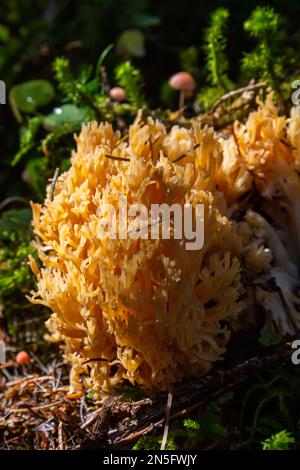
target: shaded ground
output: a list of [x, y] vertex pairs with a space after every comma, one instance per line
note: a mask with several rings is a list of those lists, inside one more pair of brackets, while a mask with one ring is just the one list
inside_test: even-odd
[[[88, 393], [69, 393], [68, 368], [63, 364], [60, 351], [45, 346], [45, 357], [39, 357], [30, 350], [31, 364], [19, 367], [12, 358], [0, 368], [0, 449], [59, 449], [119, 448], [124, 449], [131, 448], [143, 436], [153, 434], [161, 436], [167, 421], [171, 424], [177, 420], [201, 415], [205, 406], [229, 391], [233, 392], [235, 397], [224, 417], [228, 425], [228, 431], [219, 439], [205, 441], [198, 447], [197, 442], [192, 443], [192, 448], [227, 448], [232, 440], [241, 440], [237, 427], [241, 418], [241, 403], [259, 375], [271, 370], [283, 368], [293, 374], [299, 374], [296, 367], [291, 366], [291, 341], [276, 347], [265, 348], [257, 344], [254, 335], [235, 335], [230, 345], [224, 361], [219, 363], [212, 372], [203, 377], [195, 378], [175, 387], [172, 393], [172, 406], [167, 410], [167, 393], [152, 395], [128, 386], [121, 389], [112, 397], [106, 397], [98, 401], [93, 400]], [[239, 361], [234, 361], [233, 357], [239, 357]]]

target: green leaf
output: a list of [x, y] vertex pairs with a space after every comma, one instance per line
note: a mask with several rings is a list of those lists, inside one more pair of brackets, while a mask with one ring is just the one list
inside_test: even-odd
[[61, 106], [54, 109], [52, 113], [45, 117], [43, 122], [44, 126], [47, 130], [52, 130], [66, 123], [76, 124], [80, 125], [84, 122], [90, 121], [94, 118], [90, 109], [86, 107], [79, 107], [75, 105], [71, 104], [66, 104]]
[[133, 21], [136, 26], [140, 28], [145, 28], [149, 27], [158, 26], [159, 25], [161, 21], [159, 16], [158, 16], [147, 14], [138, 13], [133, 15]]
[[35, 112], [37, 108], [44, 106], [51, 102], [54, 97], [55, 93], [54, 89], [52, 85], [49, 81], [43, 80], [33, 80], [14, 86], [11, 90], [9, 96], [10, 105], [17, 119], [17, 120], [21, 121], [20, 111], [27, 113]]
[[121, 56], [128, 57], [137, 57], [139, 58], [145, 56], [145, 52], [144, 41], [145, 43], [144, 35], [141, 31], [133, 29], [131, 30], [127, 30], [123, 32], [120, 36], [118, 40], [117, 47], [118, 52]]
[[270, 331], [265, 331], [260, 335], [258, 340], [260, 344], [267, 347], [272, 346], [274, 346], [280, 344], [282, 341], [282, 337], [278, 334], [276, 332]]
[[0, 220], [0, 232], [1, 236], [4, 232], [12, 232], [27, 231], [32, 215], [31, 209], [27, 208], [23, 208], [21, 209], [11, 209], [6, 211], [1, 215]]
[[90, 64], [86, 64], [82, 66], [79, 73], [78, 81], [82, 84], [86, 84], [91, 77], [93, 69], [93, 66]]
[[99, 58], [97, 62], [96, 69], [96, 76], [98, 76], [100, 72], [100, 69], [109, 53], [115, 45], [111, 44], [104, 49]]

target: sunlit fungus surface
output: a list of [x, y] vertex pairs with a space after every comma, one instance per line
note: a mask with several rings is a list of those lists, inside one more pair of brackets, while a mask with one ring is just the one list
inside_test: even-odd
[[[257, 320], [261, 327], [289, 333], [299, 326], [298, 270], [297, 266], [299, 239], [295, 217], [300, 191], [297, 170], [300, 146], [299, 137], [299, 116], [287, 120], [278, 116], [271, 97], [243, 123], [235, 123], [233, 135], [228, 138], [217, 134], [211, 129], [194, 124], [189, 129], [173, 126], [169, 132], [161, 122], [138, 115], [126, 140], [108, 124], [85, 124], [76, 139], [77, 147], [72, 156], [70, 169], [58, 177], [55, 186], [49, 185], [44, 205], [32, 204], [35, 242], [42, 264], [40, 269], [32, 258], [31, 266], [37, 278], [37, 291], [32, 294], [31, 301], [48, 306], [53, 313], [47, 323], [51, 340], [65, 342], [65, 358], [72, 364], [71, 383], [74, 390], [83, 387], [104, 393], [125, 380], [150, 388], [164, 389], [186, 377], [204, 373], [224, 354], [231, 330], [246, 328]], [[151, 239], [149, 225], [145, 230], [149, 237], [122, 238], [117, 223], [115, 239], [99, 237], [100, 207], [109, 203], [120, 216], [120, 196], [125, 197], [128, 205], [141, 204], [150, 210], [151, 204], [191, 204], [194, 223], [197, 203], [204, 206], [204, 244], [201, 249], [187, 250], [184, 236], [176, 240], [171, 219], [170, 238]], [[259, 305], [259, 320], [253, 312]], [[278, 213], [280, 207], [283, 212], [282, 218]]]

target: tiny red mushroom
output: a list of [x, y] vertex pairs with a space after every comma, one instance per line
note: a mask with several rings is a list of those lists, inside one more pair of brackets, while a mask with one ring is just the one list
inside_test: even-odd
[[186, 72], [182, 71], [177, 73], [170, 77], [169, 81], [169, 85], [174, 89], [180, 91], [179, 104], [179, 109], [181, 109], [184, 105], [184, 103], [186, 92], [190, 92], [194, 90], [196, 86], [196, 83], [194, 77], [190, 74]]
[[114, 87], [110, 89], [109, 94], [112, 99], [116, 101], [121, 102], [125, 100], [126, 98], [126, 93], [124, 89], [120, 87]]
[[16, 356], [16, 362], [21, 365], [24, 365], [28, 363], [30, 359], [30, 358], [27, 352], [25, 351], [20, 351]]

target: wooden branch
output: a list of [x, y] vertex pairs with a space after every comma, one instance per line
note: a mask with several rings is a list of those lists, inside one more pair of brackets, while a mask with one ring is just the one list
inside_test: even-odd
[[244, 87], [234, 90], [231, 91], [227, 93], [218, 99], [213, 105], [209, 112], [211, 114], [213, 114], [218, 107], [225, 101], [241, 94], [245, 92], [267, 87], [267, 85], [265, 82], [262, 82], [258, 83], [250, 84]]
[[29, 201], [26, 199], [22, 197], [18, 196], [14, 196], [4, 199], [0, 204], [0, 211], [1, 211], [6, 207], [11, 204], [18, 203], [29, 205]]

